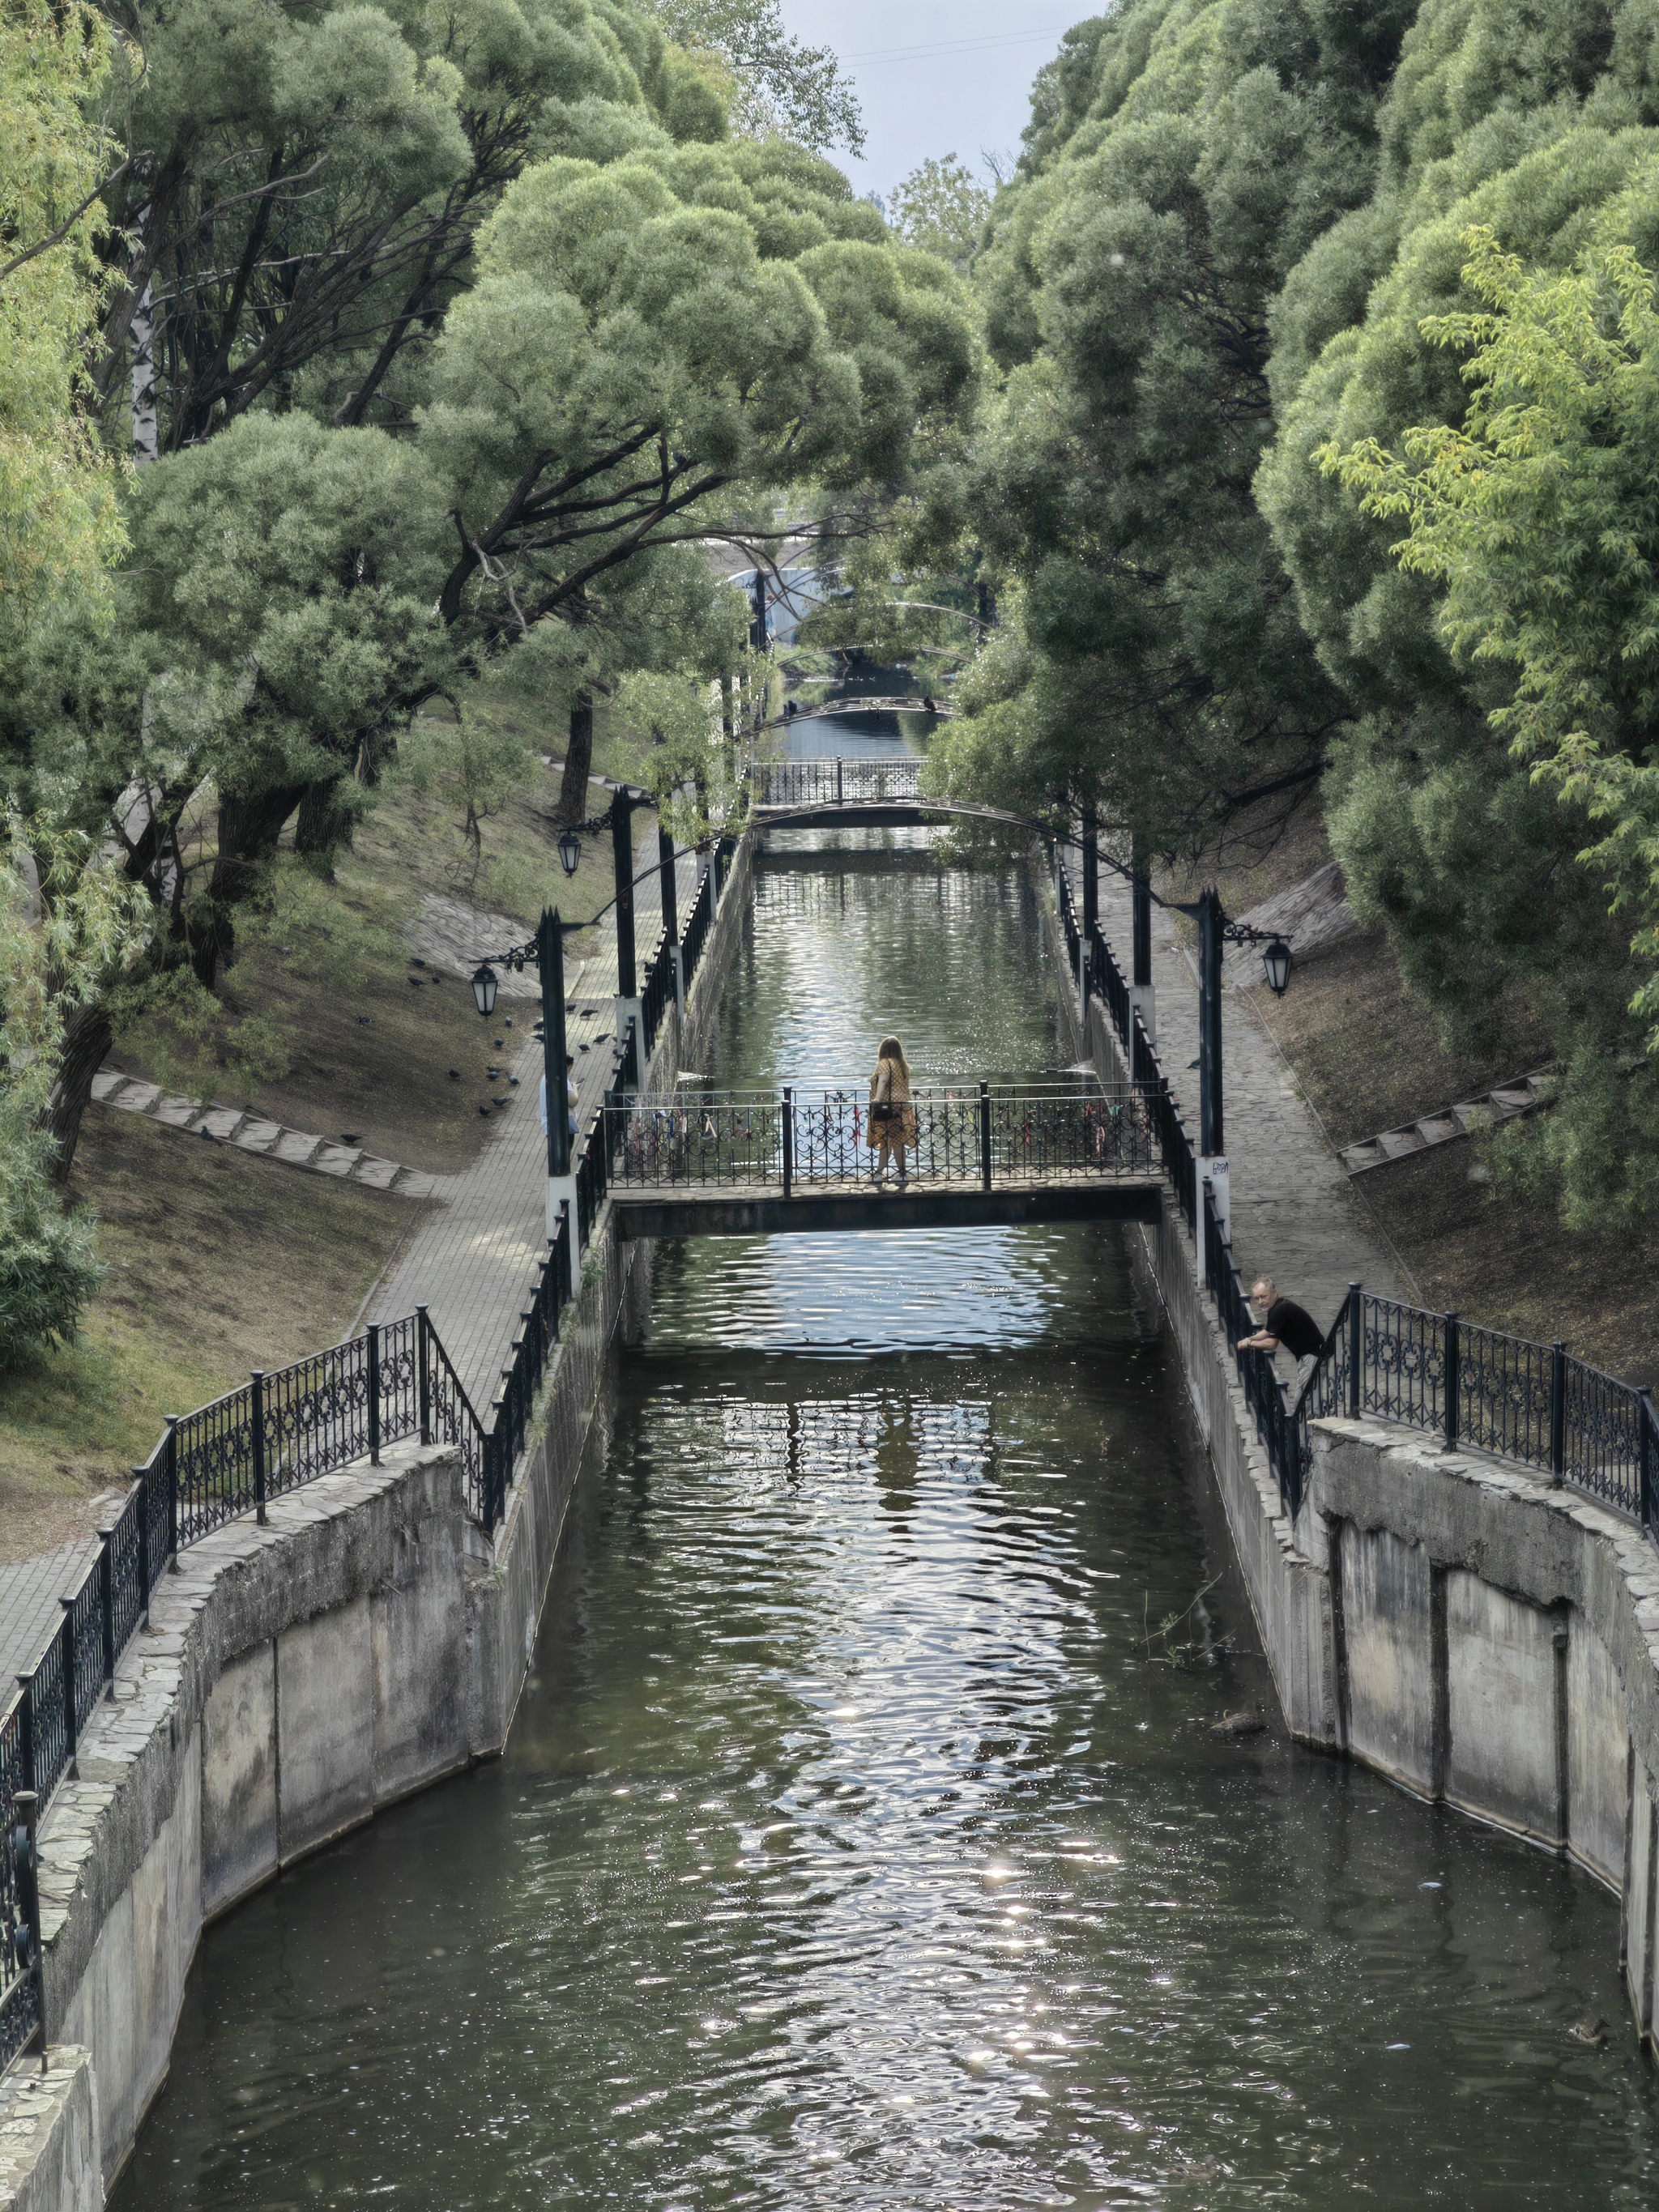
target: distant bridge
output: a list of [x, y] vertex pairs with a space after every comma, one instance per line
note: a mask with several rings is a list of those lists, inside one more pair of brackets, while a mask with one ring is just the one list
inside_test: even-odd
[[1030, 817], [979, 805], [927, 795], [921, 787], [922, 760], [916, 757], [843, 757], [757, 762], [751, 769], [753, 820], [758, 828], [901, 827], [960, 818], [1018, 830], [1028, 838], [1036, 826]]
[[969, 1084], [916, 1090], [907, 1124], [907, 1186], [876, 1188], [866, 1087], [862, 1082], [829, 1089], [614, 1097], [605, 1105], [605, 1183], [624, 1238], [1104, 1220], [1157, 1221], [1161, 1206], [1160, 1117], [1170, 1110], [1162, 1093], [1135, 1085], [1109, 1092], [1097, 1085]]

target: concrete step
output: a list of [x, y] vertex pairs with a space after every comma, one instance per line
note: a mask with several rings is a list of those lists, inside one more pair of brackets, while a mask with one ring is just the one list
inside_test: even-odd
[[1549, 1071], [1540, 1070], [1497, 1086], [1480, 1097], [1462, 1101], [1407, 1124], [1341, 1148], [1339, 1157], [1351, 1176], [1418, 1153], [1534, 1109], [1546, 1095]]
[[295, 1130], [241, 1109], [216, 1103], [207, 1106], [106, 1066], [94, 1075], [91, 1093], [94, 1102], [143, 1115], [163, 1125], [314, 1173], [411, 1198], [424, 1199], [434, 1195], [441, 1178], [313, 1133]]

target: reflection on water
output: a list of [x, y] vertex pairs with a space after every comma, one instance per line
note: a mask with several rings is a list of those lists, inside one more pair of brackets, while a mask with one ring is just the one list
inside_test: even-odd
[[[386, 1817], [251, 1901], [205, 1939], [168, 2085], [116, 2201], [120, 2208], [627, 2206], [630, 2210], [1114, 2208], [1647, 2206], [1657, 2179], [1653, 2087], [1623, 2027], [1613, 1900], [1553, 1862], [1263, 1733], [1215, 1735], [1217, 1717], [1265, 1699], [1245, 1615], [1218, 1575], [1160, 1344], [1147, 1334], [1115, 1237], [1081, 1229], [709, 1242], [662, 1253], [649, 1342], [631, 1354], [609, 1464], [580, 1504], [507, 1758]], [[890, 1023], [929, 1073], [1053, 1066], [1055, 1050], [1030, 908], [999, 880], [763, 878], [753, 945], [728, 1003], [720, 1079], [857, 1073]], [[1614, 2028], [1604, 2051], [1575, 2043], [1569, 2025], [1604, 2014]]]

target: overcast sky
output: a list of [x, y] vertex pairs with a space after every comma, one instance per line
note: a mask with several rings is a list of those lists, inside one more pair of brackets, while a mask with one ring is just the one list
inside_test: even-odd
[[787, 27], [808, 45], [833, 46], [858, 88], [868, 142], [861, 161], [837, 149], [831, 157], [848, 170], [858, 191], [886, 192], [924, 158], [954, 154], [979, 171], [983, 150], [1015, 153], [1028, 115], [1029, 88], [1037, 69], [1055, 52], [1062, 31], [1091, 11], [1067, 0], [780, 0]]

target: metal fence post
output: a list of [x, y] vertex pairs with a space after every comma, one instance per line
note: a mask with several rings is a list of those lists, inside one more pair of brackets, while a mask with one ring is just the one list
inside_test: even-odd
[[170, 1571], [179, 1572], [179, 1480], [177, 1433], [181, 1416], [165, 1415], [167, 1431], [164, 1456], [164, 1463], [167, 1497], [168, 1552]]
[[113, 1620], [112, 1576], [112, 1532], [107, 1528], [99, 1531], [100, 1543], [99, 1566], [100, 1619], [104, 1680], [108, 1686], [107, 1694], [112, 1698], [116, 1654]]
[[1362, 1286], [1358, 1282], [1350, 1282], [1348, 1293], [1347, 1311], [1349, 1346], [1349, 1363], [1347, 1415], [1352, 1420], [1359, 1419], [1361, 1395], [1361, 1364], [1363, 1351]]
[[63, 1597], [59, 1601], [64, 1609], [59, 1633], [63, 1646], [61, 1666], [64, 1690], [67, 1754], [66, 1767], [73, 1765], [76, 1757], [78, 1728], [78, 1706], [76, 1680], [76, 1658], [73, 1611], [75, 1600]]
[[134, 1468], [138, 1493], [138, 1550], [143, 1625], [147, 1628], [149, 1625], [152, 1569], [150, 1548], [150, 1475], [149, 1468]]
[[1561, 1486], [1565, 1479], [1565, 1376], [1567, 1349], [1565, 1340], [1555, 1340], [1552, 1345], [1550, 1392], [1550, 1472], [1553, 1486]]
[[423, 1304], [416, 1307], [419, 1441], [422, 1446], [429, 1446], [431, 1440], [429, 1357], [428, 1342], [429, 1325], [428, 1307]]
[[1659, 1467], [1656, 1468], [1656, 1452], [1659, 1450], [1659, 1416], [1656, 1412], [1650, 1389], [1639, 1386], [1638, 1443], [1639, 1513], [1643, 1523], [1651, 1539], [1659, 1527]]
[[263, 1526], [266, 1522], [266, 1472], [264, 1443], [264, 1371], [254, 1370], [251, 1376], [251, 1425], [253, 1481], [257, 1522]]
[[368, 1390], [368, 1424], [370, 1464], [380, 1465], [381, 1442], [380, 1382], [380, 1328], [379, 1323], [370, 1322], [367, 1328]]
[[837, 805], [843, 803], [843, 763], [842, 757], [837, 757], [836, 762], [836, 800]]
[[979, 1130], [981, 1187], [988, 1191], [992, 1188], [992, 1117], [988, 1081], [981, 1080], [979, 1091]]
[[1443, 1428], [1447, 1449], [1456, 1449], [1461, 1436], [1461, 1349], [1458, 1314], [1454, 1311], [1443, 1316]]
[[793, 1115], [792, 1087], [785, 1086], [782, 1091], [781, 1121], [782, 1178], [782, 1194], [785, 1200], [791, 1198], [793, 1170]]

